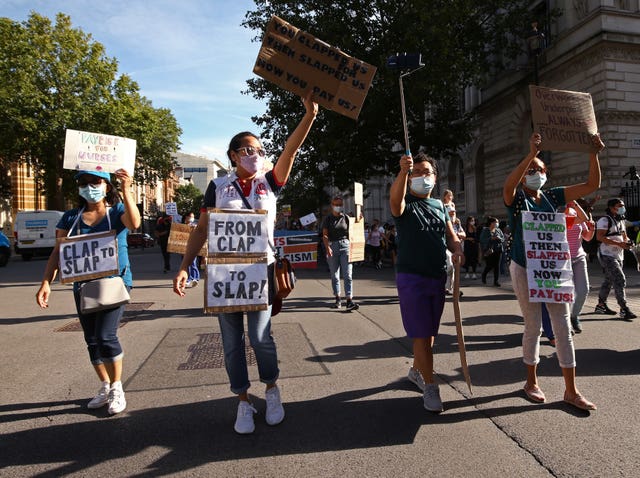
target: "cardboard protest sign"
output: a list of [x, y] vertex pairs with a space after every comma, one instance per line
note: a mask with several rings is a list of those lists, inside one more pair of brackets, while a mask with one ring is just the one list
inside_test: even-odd
[[275, 245], [278, 255], [287, 258], [296, 268], [311, 268], [315, 269], [317, 266], [318, 236], [315, 232], [308, 234], [298, 234], [286, 235], [274, 237]]
[[564, 213], [551, 213], [522, 211], [522, 217], [523, 235], [527, 265], [527, 273], [529, 289], [529, 302], [538, 302], [570, 303], [574, 302], [574, 295], [573, 276], [570, 253], [566, 235], [566, 223]]
[[[167, 251], [173, 253], [178, 253], [184, 255], [186, 252], [186, 248], [188, 240], [195, 227], [191, 225], [172, 222], [167, 246]], [[208, 250], [206, 241], [197, 256], [206, 257]]]
[[363, 184], [358, 182], [354, 182], [354, 203], [357, 205], [362, 206], [363, 204]]
[[268, 234], [268, 217], [265, 210], [245, 210], [213, 209], [209, 211], [208, 232], [208, 256], [230, 256], [261, 257], [265, 255], [271, 250]]
[[76, 236], [59, 238], [59, 270], [61, 283], [66, 283], [89, 280], [118, 274], [118, 262], [117, 245], [115, 232], [109, 231], [101, 233], [85, 234]]
[[254, 68], [254, 73], [271, 82], [302, 97], [310, 90], [314, 91], [313, 99], [322, 106], [354, 119], [358, 117], [376, 71], [375, 67], [348, 55], [339, 49], [328, 44], [308, 33], [295, 27], [274, 15], [267, 26]]
[[136, 149], [136, 140], [103, 134], [66, 129], [63, 165], [64, 169], [98, 171], [112, 173], [119, 169], [125, 169], [132, 177], [134, 173]]
[[589, 152], [593, 150], [591, 136], [597, 132], [597, 125], [591, 95], [587, 93], [559, 90], [530, 85], [530, 94], [533, 125], [534, 131], [540, 133], [542, 138], [542, 149], [552, 151], [564, 151]]
[[205, 283], [205, 297], [204, 310], [208, 313], [216, 313], [259, 310], [266, 310], [268, 306], [267, 258], [256, 259], [250, 258], [233, 258], [234, 263], [226, 263], [232, 260], [223, 258], [211, 264], [212, 259], [207, 260], [207, 273]]
[[361, 262], [365, 260], [365, 245], [364, 222], [363, 220], [356, 222], [355, 218], [349, 216], [349, 240], [350, 244], [349, 255], [349, 262]]

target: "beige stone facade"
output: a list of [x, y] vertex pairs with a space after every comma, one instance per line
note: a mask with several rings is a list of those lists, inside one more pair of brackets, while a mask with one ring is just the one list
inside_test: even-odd
[[[600, 155], [602, 171], [602, 187], [597, 193], [604, 198], [619, 195], [622, 187], [630, 181], [622, 176], [633, 166], [640, 166], [640, 1], [574, 1], [550, 1], [551, 7], [563, 8], [563, 13], [551, 30], [551, 42], [538, 59], [538, 75], [539, 85], [557, 89], [587, 92], [592, 95], [599, 131], [607, 147]], [[477, 117], [476, 140], [456, 158], [443, 164], [447, 170], [442, 183], [456, 192], [463, 178], [463, 191], [458, 192], [456, 202], [460, 214], [494, 215], [504, 219], [505, 213], [502, 197], [502, 186], [506, 177], [527, 152], [531, 125], [528, 85], [535, 83], [531, 59], [526, 58], [509, 71], [504, 73], [477, 95], [482, 100], [475, 110]], [[549, 167], [549, 186], [566, 185], [586, 181], [589, 157], [583, 153], [552, 152], [545, 158]], [[596, 213], [604, 210], [604, 200], [596, 204]], [[459, 161], [464, 165], [461, 173]]]

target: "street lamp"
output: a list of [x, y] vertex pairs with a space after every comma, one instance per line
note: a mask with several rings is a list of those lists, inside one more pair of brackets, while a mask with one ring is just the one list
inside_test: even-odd
[[539, 83], [538, 72], [538, 58], [545, 46], [545, 35], [538, 30], [538, 22], [534, 20], [531, 24], [531, 29], [526, 39], [528, 49], [529, 57], [534, 59], [534, 82], [537, 87]]
[[407, 76], [412, 73], [425, 66], [422, 62], [420, 53], [397, 53], [396, 55], [390, 56], [387, 60], [387, 66], [391, 69], [400, 70], [399, 84], [401, 101], [402, 117], [404, 130], [405, 148], [405, 152], [408, 157], [410, 154], [409, 139], [403, 88], [403, 77]]

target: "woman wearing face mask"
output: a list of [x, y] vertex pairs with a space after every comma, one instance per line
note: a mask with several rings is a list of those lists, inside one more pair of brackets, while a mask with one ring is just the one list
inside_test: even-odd
[[494, 278], [493, 282], [494, 286], [500, 287], [498, 280], [499, 276], [499, 269], [500, 259], [502, 254], [504, 241], [504, 236], [500, 228], [498, 219], [490, 216], [487, 220], [487, 227], [483, 228], [480, 239], [480, 243], [486, 263], [484, 271], [482, 273], [482, 283], [486, 285], [486, 281], [488, 273], [493, 270], [493, 274]]
[[396, 281], [403, 325], [407, 334], [412, 340], [414, 359], [407, 378], [423, 391], [423, 407], [429, 411], [441, 412], [443, 408], [438, 385], [434, 382], [433, 365], [433, 344], [438, 332], [445, 301], [445, 285], [447, 273], [447, 247], [453, 252], [453, 261], [465, 262], [460, 240], [441, 201], [431, 197], [437, 173], [435, 160], [422, 152], [414, 157], [404, 155], [400, 160], [400, 171], [390, 190], [390, 205], [397, 231], [398, 252], [396, 266]]
[[600, 243], [598, 251], [598, 258], [604, 272], [604, 280], [600, 288], [598, 296], [598, 304], [595, 309], [596, 313], [602, 314], [615, 315], [614, 311], [607, 306], [606, 301], [613, 286], [616, 299], [620, 308], [620, 318], [627, 320], [633, 319], [637, 317], [627, 306], [625, 293], [626, 279], [623, 269], [624, 250], [631, 248], [632, 244], [626, 234], [625, 219], [626, 209], [622, 198], [612, 198], [607, 203], [606, 214], [598, 220], [596, 236]]
[[[465, 269], [465, 278], [477, 279], [476, 270], [478, 263], [478, 254], [479, 246], [478, 248], [479, 241], [475, 217], [469, 216], [467, 218], [465, 227], [466, 235], [464, 239]], [[471, 268], [471, 276], [468, 274]]]
[[[205, 194], [203, 209], [196, 228], [190, 236], [180, 270], [174, 279], [172, 291], [183, 297], [188, 274], [187, 269], [207, 239], [209, 217], [205, 209], [213, 207], [229, 209], [263, 209], [268, 211], [268, 235], [270, 243], [274, 245], [273, 232], [276, 214], [276, 202], [279, 192], [288, 180], [296, 154], [310, 130], [319, 107], [311, 98], [310, 92], [303, 101], [306, 113], [287, 141], [283, 151], [272, 169], [265, 172], [264, 164], [266, 153], [258, 137], [249, 132], [239, 133], [231, 139], [227, 155], [236, 169], [228, 175], [211, 181]], [[248, 390], [250, 386], [245, 353], [245, 338], [242, 312], [218, 314], [225, 358], [225, 365], [231, 384], [231, 391], [238, 396], [239, 401], [234, 429], [237, 433], [244, 434], [252, 433], [255, 429], [254, 418], [255, 409], [249, 401]], [[260, 379], [266, 386], [266, 422], [270, 425], [278, 425], [284, 418], [284, 410], [276, 383], [279, 374], [278, 361], [275, 343], [271, 335], [271, 303], [267, 310], [247, 312], [247, 328], [251, 346], [255, 352]], [[275, 260], [273, 252], [268, 252], [268, 263], [273, 264]], [[274, 275], [270, 266], [268, 277], [271, 282]]]
[[322, 226], [322, 237], [330, 270], [332, 290], [335, 298], [334, 308], [340, 309], [342, 305], [340, 294], [340, 272], [342, 273], [344, 284], [347, 310], [356, 310], [359, 306], [353, 301], [352, 278], [352, 265], [349, 261], [349, 251], [350, 247], [349, 236], [349, 219], [343, 211], [343, 201], [342, 197], [338, 196], [332, 200], [331, 207], [331, 213], [324, 220]]
[[[600, 187], [601, 175], [598, 154], [605, 146], [597, 134], [592, 137], [592, 152], [589, 156], [589, 170], [587, 182], [569, 186], [552, 188], [542, 191], [542, 187], [545, 183], [547, 170], [543, 161], [537, 157], [541, 136], [535, 132], [529, 140], [529, 152], [506, 179], [503, 191], [503, 196], [508, 215], [510, 228], [513, 235], [510, 271], [513, 287], [523, 315], [525, 327], [523, 337], [523, 359], [527, 368], [527, 378], [524, 388], [525, 393], [532, 401], [540, 403], [545, 401], [546, 397], [538, 385], [537, 368], [539, 357], [541, 318], [541, 303], [529, 302], [529, 293], [522, 223], [522, 211], [554, 212], [560, 207], [564, 207], [566, 203], [593, 192]], [[597, 407], [581, 395], [576, 386], [575, 379], [575, 354], [570, 329], [570, 303], [546, 303], [556, 337], [556, 352], [565, 383], [564, 401], [582, 410], [593, 410]]]
[[[115, 230], [118, 249], [118, 267], [124, 282], [129, 290], [132, 286], [132, 276], [128, 255], [127, 238], [128, 230], [138, 229], [141, 222], [140, 215], [131, 191], [132, 179], [126, 171], [122, 169], [114, 173], [120, 182], [123, 202], [111, 180], [109, 173], [93, 171], [80, 171], [75, 177], [78, 183], [78, 206], [64, 214], [57, 225], [56, 234], [58, 238], [74, 235], [96, 233]], [[121, 380], [122, 372], [123, 351], [117, 336], [118, 327], [124, 311], [124, 305], [111, 309], [88, 314], [81, 314], [79, 305], [80, 293], [79, 287], [80, 283], [76, 282], [73, 289], [77, 309], [92, 365], [102, 383], [98, 393], [88, 404], [88, 408], [95, 409], [107, 405], [109, 414], [119, 413], [127, 407]], [[50, 285], [57, 273], [59, 266], [59, 245], [56, 245], [47, 263], [41, 285], [36, 295], [37, 304], [43, 308], [48, 307], [51, 290]]]

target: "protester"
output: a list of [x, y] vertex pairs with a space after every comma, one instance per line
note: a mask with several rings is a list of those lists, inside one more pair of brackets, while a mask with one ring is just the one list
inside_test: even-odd
[[493, 281], [494, 286], [500, 287], [499, 278], [499, 272], [500, 259], [503, 250], [504, 236], [500, 228], [498, 219], [494, 217], [488, 217], [486, 226], [482, 231], [480, 237], [480, 243], [485, 261], [485, 267], [482, 273], [482, 283], [486, 284], [487, 276], [489, 272], [493, 271], [494, 280]]
[[340, 273], [342, 273], [344, 284], [347, 310], [355, 310], [359, 306], [351, 299], [353, 298], [352, 265], [349, 261], [350, 248], [349, 233], [349, 218], [343, 211], [343, 200], [341, 196], [335, 196], [331, 203], [331, 213], [323, 219], [322, 228], [322, 239], [325, 247], [327, 260], [330, 269], [332, 290], [335, 298], [334, 308], [338, 309], [342, 306], [340, 294]]
[[[538, 384], [537, 369], [539, 358], [541, 319], [541, 303], [529, 301], [529, 290], [526, 267], [527, 265], [523, 238], [522, 211], [555, 212], [558, 207], [563, 207], [566, 203], [591, 193], [599, 188], [601, 176], [598, 153], [604, 146], [598, 134], [592, 137], [593, 151], [589, 156], [589, 170], [587, 182], [569, 186], [551, 188], [543, 192], [542, 187], [546, 181], [547, 168], [542, 160], [537, 157], [541, 139], [540, 133], [533, 133], [529, 140], [529, 152], [506, 179], [503, 191], [503, 197], [507, 209], [512, 238], [510, 273], [513, 287], [523, 315], [525, 327], [523, 337], [523, 360], [527, 368], [527, 378], [524, 388], [526, 395], [534, 402], [543, 402], [547, 399]], [[576, 386], [575, 379], [575, 353], [569, 323], [569, 303], [550, 303], [545, 303], [550, 315], [556, 337], [556, 352], [565, 383], [564, 401], [582, 410], [595, 410], [596, 406], [581, 395]]]
[[[466, 237], [466, 233], [462, 227], [460, 219], [456, 215], [455, 207], [452, 202], [450, 207], [445, 209], [449, 216], [453, 229], [462, 245]], [[445, 292], [448, 296], [453, 294], [454, 270], [454, 266], [452, 258], [452, 253], [447, 249], [447, 280], [445, 286]], [[459, 291], [460, 298], [463, 294], [463, 291]]]
[[[198, 255], [189, 266], [188, 269], [188, 276], [186, 284], [186, 287], [197, 287], [199, 283], [200, 278], [199, 261]], [[184, 215], [183, 223], [188, 225], [194, 228], [196, 227], [195, 218], [195, 214], [192, 212]]]
[[167, 249], [171, 226], [172, 218], [170, 215], [164, 215], [158, 219], [156, 225], [154, 233], [160, 247], [163, 258], [163, 272], [165, 273], [171, 270], [170, 261], [171, 256]]
[[574, 301], [571, 307], [570, 320], [574, 333], [582, 333], [582, 326], [579, 318], [590, 288], [587, 261], [587, 254], [583, 248], [583, 240], [587, 242], [593, 238], [595, 231], [595, 223], [590, 216], [586, 213], [581, 204], [588, 205], [582, 198], [575, 201], [570, 201], [565, 212], [567, 219], [567, 238], [570, 250], [574, 289]]
[[391, 261], [392, 267], [396, 268], [395, 267], [397, 258], [397, 252], [396, 229], [394, 224], [389, 224], [385, 236], [385, 241], [388, 255]]
[[[311, 98], [311, 92], [303, 101], [306, 113], [287, 141], [283, 151], [272, 170], [258, 174], [266, 154], [258, 137], [248, 132], [239, 133], [231, 139], [227, 155], [236, 169], [225, 177], [215, 179], [209, 185], [205, 194], [203, 211], [211, 207], [234, 209], [263, 209], [268, 211], [268, 236], [270, 243], [274, 244], [273, 226], [275, 222], [277, 196], [288, 179], [298, 150], [303, 143], [317, 114], [318, 106]], [[253, 414], [257, 412], [249, 400], [248, 390], [250, 386], [245, 351], [244, 312], [218, 314], [225, 358], [225, 366], [230, 382], [231, 391], [238, 395], [239, 401], [234, 429], [239, 434], [253, 433], [255, 427]], [[279, 374], [276, 346], [271, 333], [271, 299], [267, 310], [247, 312], [248, 336], [256, 357], [260, 379], [266, 386], [266, 423], [275, 426], [283, 420], [285, 414], [276, 382]], [[203, 212], [194, 231], [190, 236], [180, 269], [173, 282], [173, 289], [176, 294], [184, 296], [189, 266], [207, 239], [209, 216]], [[273, 252], [268, 253], [269, 270], [268, 277], [272, 283], [274, 256]], [[274, 288], [271, 282], [270, 291]]]
[[598, 220], [596, 236], [599, 243], [598, 258], [603, 268], [604, 274], [604, 280], [600, 288], [598, 296], [598, 303], [595, 309], [596, 313], [612, 315], [617, 313], [607, 306], [606, 300], [613, 286], [616, 299], [620, 308], [619, 316], [626, 321], [638, 317], [628, 308], [625, 294], [626, 278], [623, 271], [624, 251], [631, 248], [632, 242], [628, 239], [625, 227], [625, 217], [626, 209], [622, 198], [612, 198], [607, 203], [606, 214]]
[[[477, 279], [476, 270], [478, 265], [479, 237], [478, 230], [476, 226], [476, 221], [474, 216], [468, 216], [466, 221], [465, 228], [466, 235], [464, 239], [465, 269], [465, 278]], [[471, 276], [468, 274], [471, 268]]]
[[384, 246], [384, 237], [385, 231], [380, 225], [379, 219], [374, 219], [371, 226], [367, 239], [369, 245], [373, 263], [376, 269], [382, 269], [382, 257], [381, 253]]
[[408, 336], [412, 339], [414, 359], [407, 377], [423, 391], [423, 405], [428, 411], [441, 412], [443, 408], [438, 385], [434, 382], [433, 365], [433, 344], [438, 332], [445, 301], [446, 261], [447, 246], [453, 251], [453, 259], [463, 265], [464, 257], [460, 241], [456, 234], [441, 202], [430, 197], [437, 179], [437, 168], [435, 160], [422, 152], [414, 158], [404, 155], [400, 160], [400, 171], [390, 190], [390, 205], [398, 233], [398, 252], [396, 281], [403, 325]]
[[[79, 194], [77, 207], [64, 213], [57, 225], [56, 237], [60, 238], [77, 235], [98, 233], [115, 230], [117, 235], [118, 270], [128, 290], [132, 287], [132, 276], [128, 253], [127, 239], [128, 231], [137, 229], [141, 225], [140, 215], [131, 191], [132, 179], [124, 169], [119, 169], [115, 174], [120, 183], [123, 202], [110, 178], [110, 174], [106, 172], [90, 171], [80, 171], [75, 175]], [[112, 415], [123, 411], [127, 406], [122, 384], [123, 351], [117, 335], [118, 328], [124, 311], [125, 305], [89, 314], [80, 313], [80, 290], [81, 282], [74, 282], [73, 291], [76, 307], [91, 362], [102, 384], [96, 396], [88, 402], [88, 408], [93, 409], [108, 405], [108, 413]], [[49, 257], [40, 287], [36, 294], [37, 305], [47, 309], [51, 292], [50, 284], [55, 278], [59, 268], [59, 242]]]

